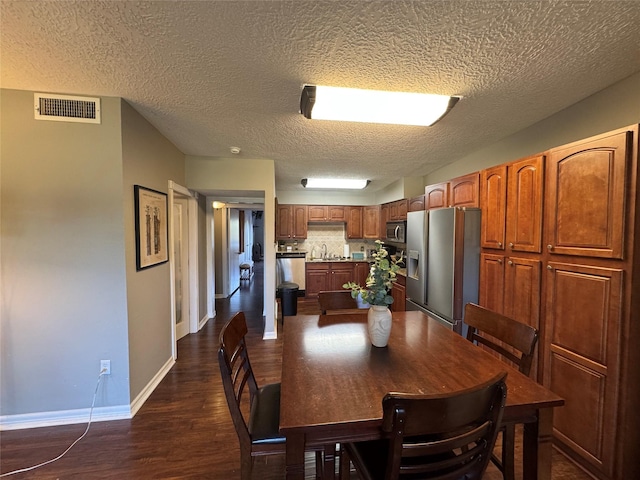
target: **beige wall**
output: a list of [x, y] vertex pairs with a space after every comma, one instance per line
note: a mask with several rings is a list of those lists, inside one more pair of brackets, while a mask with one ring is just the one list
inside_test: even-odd
[[551, 148], [640, 122], [640, 73], [637, 73], [531, 126], [485, 148], [478, 150], [439, 170], [425, 177], [424, 181], [426, 185], [448, 180], [454, 177], [542, 152]]
[[28, 415], [41, 420], [53, 417], [65, 424], [64, 416], [77, 409], [84, 410], [90, 405], [102, 359], [110, 359], [112, 375], [105, 380], [99, 406], [129, 410], [129, 358], [128, 354], [125, 264], [125, 226], [122, 201], [123, 192], [120, 129], [120, 100], [115, 98], [101, 98], [102, 124], [88, 124], [34, 120], [33, 91], [1, 90], [1, 234], [1, 329], [0, 416]]
[[172, 360], [172, 329], [170, 295], [170, 281], [169, 262], [136, 272], [135, 228], [134, 215], [134, 185], [139, 185], [168, 194], [168, 181], [172, 180], [181, 185], [185, 185], [184, 155], [135, 110], [126, 101], [122, 100], [122, 139], [123, 187], [122, 206], [124, 210], [127, 294], [131, 397], [135, 399], [162, 368]]

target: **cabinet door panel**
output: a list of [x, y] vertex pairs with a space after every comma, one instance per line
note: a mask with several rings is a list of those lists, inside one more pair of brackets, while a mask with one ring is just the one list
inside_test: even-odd
[[479, 173], [475, 173], [453, 179], [450, 181], [449, 194], [449, 206], [472, 207], [479, 207]]
[[547, 165], [548, 190], [546, 215], [549, 223], [547, 244], [551, 253], [609, 258], [623, 258], [625, 224], [624, 219], [626, 194], [625, 186], [627, 166], [629, 159], [631, 132], [622, 132], [582, 143], [574, 144], [560, 149], [552, 150]]
[[330, 277], [331, 287], [332, 290], [342, 290], [344, 284], [349, 282], [353, 280], [354, 276], [354, 265], [351, 263], [345, 263], [343, 264], [332, 264], [331, 269]]
[[329, 221], [346, 221], [345, 210], [345, 206], [327, 206], [328, 210], [327, 214]]
[[362, 207], [347, 207], [347, 237], [350, 239], [359, 238], [363, 238]]
[[396, 282], [392, 287], [391, 294], [394, 300], [390, 307], [391, 310], [396, 312], [405, 311], [406, 309], [405, 305], [406, 297], [406, 287]]
[[543, 199], [544, 163], [544, 155], [518, 161], [508, 166], [507, 223], [507, 239], [510, 249], [514, 251], [541, 252]]
[[599, 470], [609, 475], [613, 469], [617, 408], [617, 393], [620, 387], [619, 375], [622, 302], [622, 270], [570, 264], [550, 262], [548, 266], [545, 331], [545, 360], [544, 384], [566, 399], [567, 403], [554, 414], [554, 427], [560, 441], [564, 441], [568, 447]]
[[444, 183], [430, 185], [425, 187], [425, 209], [443, 208], [449, 206], [449, 182], [442, 182]]
[[425, 210], [425, 202], [424, 195], [419, 195], [421, 196], [414, 197], [409, 200], [409, 206], [408, 208], [410, 212], [416, 211], [420, 211]]
[[329, 271], [328, 264], [317, 264], [311, 265], [307, 264], [306, 269], [305, 287], [306, 297], [317, 297], [318, 293], [321, 291], [329, 290]]
[[481, 247], [504, 250], [505, 244], [506, 207], [507, 193], [507, 168], [505, 164], [500, 166], [484, 170], [481, 172], [480, 189], [482, 214]]
[[504, 289], [504, 259], [503, 255], [486, 254], [481, 254], [480, 277], [480, 284], [479, 299], [480, 305], [491, 310], [499, 313], [503, 313]]
[[327, 206], [309, 205], [307, 210], [308, 216], [308, 222], [317, 221], [323, 221], [327, 220]]
[[278, 205], [277, 210], [277, 216], [276, 235], [278, 239], [286, 239], [291, 238], [292, 218], [291, 219], [292, 214], [291, 205]]
[[293, 205], [292, 210], [293, 219], [292, 236], [294, 238], [307, 238], [307, 205]]
[[363, 208], [363, 238], [372, 239], [381, 239], [379, 228], [380, 222], [380, 208], [377, 206], [367, 206]]
[[[541, 261], [512, 257], [506, 258], [505, 273], [504, 314], [518, 321], [529, 325], [540, 330], [540, 315]], [[542, 377], [538, 359], [541, 349], [539, 341], [535, 351], [530, 374], [530, 378], [537, 379]]]

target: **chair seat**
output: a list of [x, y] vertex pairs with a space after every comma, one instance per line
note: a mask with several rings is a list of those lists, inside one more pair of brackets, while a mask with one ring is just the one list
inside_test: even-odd
[[285, 437], [279, 433], [280, 395], [281, 387], [280, 383], [265, 385], [257, 391], [251, 410], [248, 427], [252, 440], [252, 444], [272, 444], [285, 443]]

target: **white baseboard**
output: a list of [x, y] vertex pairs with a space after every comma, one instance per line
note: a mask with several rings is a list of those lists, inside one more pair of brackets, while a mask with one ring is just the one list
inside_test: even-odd
[[[198, 331], [200, 331], [206, 324], [210, 317], [209, 315], [204, 315], [200, 320], [198, 326]], [[214, 315], [210, 318], [215, 317], [215, 313]]]
[[137, 396], [131, 404], [132, 417], [133, 417], [166, 375], [175, 363], [175, 359], [171, 356], [160, 370]]
[[[89, 423], [90, 408], [83, 409], [42, 412], [13, 415], [0, 416], [0, 431], [56, 426], [84, 423]], [[137, 412], [176, 362], [172, 356], [130, 405], [123, 405], [104, 407], [95, 407], [90, 421], [95, 422], [131, 419]]]
[[[89, 420], [90, 408], [82, 408], [84, 409], [54, 411], [2, 416], [0, 418], [0, 431], [56, 426], [84, 423], [88, 423]], [[116, 420], [129, 419], [133, 417], [129, 405], [118, 405], [120, 406], [100, 407], [94, 408], [91, 418], [91, 422], [109, 421]]]

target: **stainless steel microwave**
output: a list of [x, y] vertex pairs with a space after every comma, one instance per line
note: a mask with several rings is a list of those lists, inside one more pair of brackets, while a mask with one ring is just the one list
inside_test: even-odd
[[406, 221], [395, 221], [393, 222], [387, 222], [386, 227], [386, 234], [385, 241], [389, 242], [406, 244]]

